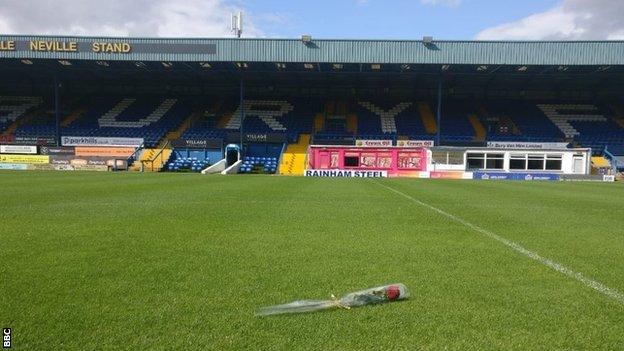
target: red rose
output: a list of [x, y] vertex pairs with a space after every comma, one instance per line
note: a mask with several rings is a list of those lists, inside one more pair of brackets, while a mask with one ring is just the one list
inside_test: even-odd
[[393, 300], [397, 299], [400, 295], [400, 288], [397, 286], [392, 285], [394, 286], [389, 286], [386, 290], [386, 295], [389, 300]]

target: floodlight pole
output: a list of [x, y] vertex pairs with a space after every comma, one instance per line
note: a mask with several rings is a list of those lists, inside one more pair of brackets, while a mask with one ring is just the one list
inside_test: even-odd
[[436, 142], [436, 146], [440, 146], [440, 141], [441, 119], [441, 115], [442, 93], [442, 80], [440, 76], [438, 83], [437, 110], [437, 125]]
[[61, 145], [60, 121], [60, 102], [59, 93], [60, 95], [59, 88], [59, 83], [57, 75], [55, 73], [54, 80], [54, 90], [55, 112], [55, 117], [56, 141], [56, 145], [60, 147]]

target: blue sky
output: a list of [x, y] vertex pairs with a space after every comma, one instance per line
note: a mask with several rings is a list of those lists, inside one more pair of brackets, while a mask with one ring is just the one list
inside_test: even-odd
[[[298, 37], [305, 32], [319, 38], [368, 38], [391, 39], [420, 39], [424, 35], [430, 35], [442, 39], [473, 39], [481, 30], [505, 23], [515, 21], [530, 15], [548, 10], [556, 5], [557, 1], [522, 0], [512, 1], [498, 0], [465, 0], [455, 4], [440, 3], [428, 4], [418, 1], [400, 0], [394, 1], [372, 0], [365, 1], [349, 0], [287, 1], [269, 0], [253, 0], [243, 2], [250, 15], [267, 36], [276, 37]], [[270, 12], [274, 16], [265, 16]]]
[[316, 38], [420, 39], [426, 34], [438, 39], [523, 40], [550, 40], [624, 39], [624, 0], [332, 0], [301, 1], [295, 0], [54, 0], [0, 0], [0, 34], [32, 34], [153, 37], [230, 37], [230, 15], [241, 9], [245, 14], [245, 37], [299, 38], [303, 34], [309, 34]]

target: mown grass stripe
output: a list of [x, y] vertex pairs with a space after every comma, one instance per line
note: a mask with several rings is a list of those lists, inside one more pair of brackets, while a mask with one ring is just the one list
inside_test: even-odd
[[580, 282], [585, 285], [617, 301], [624, 305], [624, 294], [617, 290], [609, 287], [602, 283], [587, 277], [584, 275], [548, 258], [544, 257], [533, 251], [529, 250], [517, 243], [467, 221], [450, 213], [422, 201], [391, 187], [381, 183], [377, 182], [377, 184], [421, 206], [429, 209], [469, 228], [487, 237], [497, 241], [526, 256], [554, 270]]

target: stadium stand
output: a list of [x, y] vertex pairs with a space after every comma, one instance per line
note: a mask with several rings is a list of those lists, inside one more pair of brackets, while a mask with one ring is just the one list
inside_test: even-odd
[[167, 170], [172, 171], [182, 171], [199, 172], [210, 165], [210, 158], [199, 159], [192, 157], [187, 158], [177, 158], [168, 161], [166, 166]]
[[475, 112], [469, 109], [465, 103], [461, 101], [456, 101], [458, 102], [447, 103], [443, 118], [441, 119], [440, 132], [442, 141], [451, 142], [470, 142], [474, 140], [474, 129], [470, 122], [469, 117], [471, 113]]
[[17, 121], [29, 112], [43, 103], [43, 99], [41, 97], [29, 96], [0, 96], [0, 132], [5, 132], [5, 134], [11, 134], [17, 127]]
[[437, 129], [435, 119], [428, 105], [422, 101], [418, 103], [410, 103], [410, 105], [396, 116], [395, 120], [397, 128], [397, 133], [411, 139], [422, 140], [433, 140]]
[[239, 173], [265, 173], [272, 174], [276, 172], [277, 166], [278, 158], [274, 157], [265, 157], [247, 156], [243, 158], [243, 162], [239, 171]]
[[[159, 141], [170, 131], [175, 129], [191, 112], [192, 105], [172, 98], [154, 97], [130, 98], [97, 97], [84, 100], [81, 104], [88, 107], [84, 113], [72, 112], [67, 119], [68, 123], [61, 130], [62, 135], [83, 136], [119, 137], [144, 138], [146, 147], [156, 147]], [[15, 136], [55, 136], [55, 130], [54, 119], [39, 119], [37, 124], [26, 124], [19, 126], [15, 132]]]
[[491, 101], [486, 104], [490, 114], [502, 121], [508, 119], [506, 125], [510, 128], [517, 127], [517, 133], [496, 133], [488, 136], [488, 140], [508, 141], [547, 142], [552, 142], [564, 140], [565, 136], [549, 118], [538, 108], [537, 104], [531, 102], [515, 101]]
[[[267, 148], [264, 144], [250, 144], [240, 173], [259, 172], [287, 174], [302, 174], [307, 146], [316, 139], [326, 142], [362, 139], [404, 139], [433, 140], [438, 129], [434, 112], [435, 102], [363, 99], [345, 101], [284, 98], [252, 98], [244, 102], [245, 116], [244, 133], [282, 134], [287, 138], [286, 146], [278, 143]], [[82, 98], [64, 110], [61, 126], [61, 135], [88, 136], [134, 137], [144, 138], [145, 146], [129, 169], [159, 170], [163, 169], [196, 171], [220, 159], [222, 155], [189, 155], [171, 149], [166, 142], [179, 138], [194, 139], [227, 139], [232, 132], [239, 133], [241, 108], [236, 100], [221, 100], [198, 113], [196, 99], [149, 95], [143, 96], [102, 96]], [[535, 102], [519, 100], [495, 100], [475, 102], [463, 100], [445, 101], [440, 128], [442, 143], [501, 141], [525, 141], [536, 142], [573, 141], [575, 145], [592, 148], [597, 156], [602, 154], [606, 148], [615, 157], [624, 154], [624, 130], [615, 107], [611, 105], [578, 104], [557, 102]], [[2, 96], [0, 100], [0, 131], [17, 136], [55, 136], [55, 120], [51, 107], [45, 105], [42, 97]], [[606, 160], [594, 159], [595, 168], [604, 168]]]
[[597, 107], [593, 105], [569, 104], [539, 104], [538, 106], [544, 113], [564, 134], [566, 138], [573, 138], [581, 134], [571, 123], [572, 121], [577, 122], [601, 122], [606, 121], [606, 118], [599, 112]]

